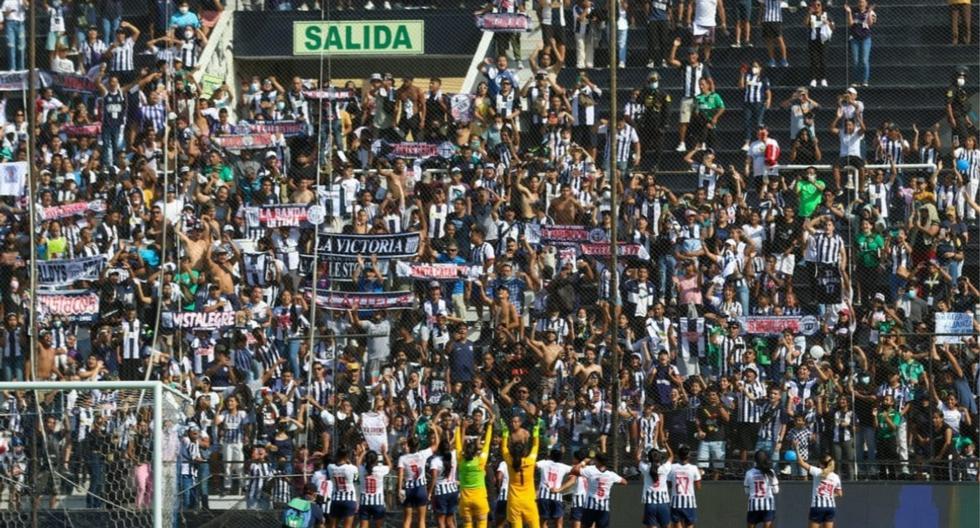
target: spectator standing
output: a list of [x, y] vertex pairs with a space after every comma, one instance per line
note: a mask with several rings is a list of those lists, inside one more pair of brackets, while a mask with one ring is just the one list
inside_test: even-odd
[[682, 40], [678, 37], [674, 41], [668, 61], [668, 65], [681, 70], [683, 82], [680, 106], [678, 131], [679, 143], [676, 149], [677, 152], [687, 152], [686, 139], [689, 124], [694, 113], [695, 105], [695, 97], [701, 94], [701, 78], [711, 80], [711, 74], [709, 68], [700, 59], [697, 48], [689, 48], [687, 55], [687, 60], [685, 64], [676, 58], [677, 49], [681, 46]]
[[3, 12], [3, 22], [8, 54], [8, 70], [20, 71], [25, 70], [26, 34], [25, 22], [27, 14], [28, 0], [4, 0], [0, 8]]
[[824, 9], [821, 0], [814, 0], [809, 7], [809, 11], [804, 20], [804, 24], [808, 29], [808, 55], [811, 81], [809, 86], [816, 87], [819, 79], [820, 86], [824, 87], [828, 86], [826, 75], [826, 46], [832, 37], [834, 26], [833, 21]]
[[107, 45], [109, 44], [108, 40], [114, 35], [121, 25], [123, 14], [123, 0], [98, 0], [99, 23]]
[[754, 60], [751, 64], [750, 68], [742, 67], [740, 72], [739, 87], [744, 90], [743, 109], [745, 142], [742, 149], [748, 151], [749, 145], [752, 135], [764, 122], [765, 111], [771, 107], [772, 95], [769, 79], [763, 73], [760, 61]]
[[692, 134], [693, 142], [689, 154], [697, 148], [706, 149], [714, 148], [715, 134], [719, 119], [725, 112], [725, 105], [720, 95], [714, 91], [714, 85], [711, 80], [702, 77], [700, 81], [700, 92], [695, 98], [695, 113], [691, 120], [695, 125]]
[[[954, 46], [959, 44], [968, 45], [972, 42], [972, 23], [973, 19], [971, 9], [971, 2], [966, 0], [949, 0], [948, 3], [950, 11], [951, 29], [951, 42]], [[961, 34], [961, 24], [963, 31]]]
[[648, 7], [647, 36], [647, 68], [652, 69], [666, 66], [669, 52], [671, 28], [675, 21], [673, 0], [651, 0]]
[[867, 0], [857, 0], [857, 5], [855, 9], [845, 2], [844, 9], [847, 15], [847, 21], [849, 28], [849, 41], [852, 64], [854, 68], [852, 86], [868, 86], [870, 75], [870, 59], [872, 43], [872, 28], [877, 20], [877, 16], [873, 9], [868, 4]]
[[125, 85], [130, 83], [136, 79], [137, 73], [134, 65], [135, 45], [141, 34], [140, 30], [129, 22], [122, 21], [115, 33], [115, 39], [106, 52], [105, 57], [109, 62], [108, 71], [119, 78], [120, 82]]
[[762, 30], [768, 53], [769, 59], [768, 66], [772, 68], [777, 66], [776, 57], [776, 49], [778, 45], [780, 60], [778, 65], [782, 67], [788, 67], [786, 44], [783, 35], [782, 26], [783, 22], [782, 9], [782, 2], [779, 0], [765, 0], [763, 5], [762, 22]]
[[726, 13], [723, 0], [691, 0], [687, 7], [687, 26], [691, 28], [694, 44], [700, 48], [704, 62], [711, 63], [711, 51], [716, 39], [716, 28], [720, 25], [721, 29], [727, 33]]

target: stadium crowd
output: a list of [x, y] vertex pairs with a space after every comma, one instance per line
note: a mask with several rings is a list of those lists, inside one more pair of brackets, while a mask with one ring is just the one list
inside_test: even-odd
[[[657, 72], [624, 103], [614, 132], [596, 102], [608, 95], [588, 77], [592, 57], [583, 39], [576, 44], [582, 70], [573, 86], [557, 83], [566, 50], [561, 29], [546, 33], [546, 44], [525, 57], [534, 76], [522, 86], [505, 53], [487, 60], [468, 111], [459, 112], [439, 81], [375, 73], [362, 83], [276, 77], [241, 79], [237, 99], [228, 85], [206, 88], [191, 73], [207, 40], [206, 28], [185, 0], [171, 16], [142, 29], [118, 16], [121, 2], [49, 1], [51, 70], [90, 75], [96, 92], [43, 88], [37, 100], [36, 154], [28, 158], [29, 129], [19, 93], [5, 98], [3, 161], [27, 161], [36, 180], [36, 231], [30, 232], [29, 195], [6, 193], [2, 205], [0, 376], [3, 380], [162, 380], [194, 401], [178, 429], [177, 465], [184, 507], [206, 507], [214, 494], [244, 494], [251, 508], [282, 505], [312, 482], [318, 495], [329, 486], [319, 472], [340, 450], [358, 460], [448, 451], [455, 435], [479, 436], [499, 420], [517, 445], [540, 433], [541, 451], [570, 462], [580, 450], [607, 453], [619, 434], [624, 475], [633, 475], [650, 450], [691, 448], [708, 478], [739, 478], [757, 449], [784, 461], [832, 453], [846, 478], [977, 479], [978, 278], [963, 273], [964, 251], [977, 227], [980, 153], [961, 72], [950, 82], [947, 119], [957, 137], [952, 145], [941, 144], [938, 126], [903, 130], [890, 123], [865, 123], [858, 87], [850, 87], [826, 110], [801, 87], [784, 103], [792, 118], [794, 137], [771, 137], [761, 118], [773, 99], [762, 60], [744, 68], [745, 158], [723, 164], [712, 151], [713, 130], [726, 110], [710, 74], [708, 33], [690, 49], [651, 13], [652, 65], [680, 68], [689, 80], [681, 94], [661, 89]], [[4, 393], [0, 418], [10, 448], [1, 464], [11, 506], [32, 481], [34, 498], [71, 490], [64, 474], [87, 484], [89, 507], [103, 507], [107, 476], [131, 466], [133, 501], [148, 504], [149, 414], [109, 395], [77, 391], [48, 395], [41, 427], [28, 393]], [[680, 193], [661, 184], [645, 157], [661, 158], [666, 136], [676, 130], [697, 190]], [[834, 173], [779, 169], [779, 164], [816, 165], [827, 133], [839, 138], [841, 156]], [[22, 39], [23, 2], [3, 1], [8, 45]], [[939, 317], [960, 320], [970, 318], [973, 336], [931, 335]], [[323, 240], [373, 240], [379, 253], [331, 251]], [[94, 9], [84, 25], [54, 25], [66, 7]], [[28, 460], [28, 445], [42, 429], [43, 460]], [[23, 69], [23, 45], [8, 47], [11, 70]], [[620, 267], [611, 270], [608, 249], [615, 223]], [[490, 467], [496, 469], [506, 442], [493, 435]], [[407, 255], [385, 256], [404, 240], [418, 243]], [[138, 68], [133, 59], [149, 49], [155, 62]], [[935, 171], [895, 167], [910, 162], [934, 163]], [[617, 219], [610, 216], [613, 186], [619, 199]], [[31, 247], [42, 271], [31, 277]], [[29, 348], [31, 328], [39, 331], [36, 351]], [[592, 5], [585, 0], [573, 7], [577, 17]], [[402, 466], [398, 483], [414, 480]], [[864, 169], [872, 161], [892, 168]], [[615, 364], [611, 343], [623, 353]]]

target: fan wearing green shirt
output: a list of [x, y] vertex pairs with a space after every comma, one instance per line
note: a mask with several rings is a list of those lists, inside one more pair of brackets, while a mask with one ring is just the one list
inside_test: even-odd
[[880, 478], [884, 479], [896, 476], [896, 463], [899, 459], [897, 433], [903, 418], [900, 412], [895, 409], [895, 401], [892, 395], [886, 393], [881, 400], [881, 406], [876, 415], [877, 423], [877, 459], [886, 463], [879, 466]]
[[859, 231], [855, 239], [857, 247], [857, 260], [859, 268], [855, 274], [857, 280], [855, 281], [858, 298], [865, 302], [870, 301], [870, 296], [874, 294], [879, 277], [877, 273], [881, 265], [881, 255], [885, 245], [884, 237], [874, 230], [870, 221], [866, 219], [861, 221]]
[[221, 153], [216, 150], [212, 150], [209, 156], [208, 165], [203, 173], [210, 178], [214, 174], [216, 174], [224, 184], [230, 184], [234, 179], [233, 173], [231, 167], [225, 163], [221, 155]]
[[822, 200], [822, 194], [825, 187], [825, 183], [817, 179], [816, 168], [811, 166], [807, 168], [805, 178], [796, 180], [795, 190], [799, 197], [799, 213], [801, 217], [807, 219], [811, 216]]
[[714, 143], [714, 131], [720, 118], [725, 113], [725, 105], [720, 95], [713, 90], [713, 83], [710, 78], [702, 77], [699, 81], [700, 94], [695, 97], [695, 113], [691, 135], [694, 140], [691, 144], [692, 148], [688, 155], [699, 148], [706, 149], [712, 148]]

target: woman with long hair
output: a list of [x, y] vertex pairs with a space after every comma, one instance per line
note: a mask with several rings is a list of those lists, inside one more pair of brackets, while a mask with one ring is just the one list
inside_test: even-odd
[[755, 467], [747, 471], [744, 480], [744, 486], [748, 499], [747, 528], [755, 528], [760, 524], [765, 528], [772, 528], [775, 517], [775, 495], [779, 493], [779, 486], [778, 479], [768, 452], [760, 449], [754, 455]]
[[531, 446], [529, 450], [527, 443], [510, 443], [510, 432], [508, 428], [502, 428], [502, 452], [503, 458], [507, 465], [509, 473], [507, 509], [507, 521], [512, 528], [521, 528], [525, 526], [532, 528], [540, 527], [535, 494], [534, 475], [540, 440], [541, 419], [533, 427]]
[[377, 452], [368, 450], [362, 452], [358, 459], [361, 489], [358, 513], [361, 528], [369, 528], [372, 523], [378, 528], [383, 527], [386, 514], [384, 480], [390, 471], [391, 462], [386, 450], [382, 450], [383, 462]]
[[[811, 505], [809, 513], [809, 528], [833, 528], [836, 511], [836, 498], [843, 496], [840, 477], [835, 472], [835, 460], [831, 455], [826, 454], [821, 457], [822, 467], [814, 466], [807, 463], [805, 459], [801, 457], [797, 459], [797, 464], [813, 478], [812, 483]], [[794, 441], [794, 450], [797, 447]]]
[[457, 478], [458, 459], [449, 439], [445, 437], [438, 446], [437, 451], [429, 461], [430, 481], [428, 485], [430, 500], [439, 528], [455, 528], [455, 517], [459, 504], [459, 488]]
[[489, 504], [486, 486], [486, 467], [491, 446], [493, 417], [491, 414], [481, 443], [479, 437], [468, 439], [464, 439], [465, 429], [462, 421], [459, 425], [454, 440], [455, 450], [458, 464], [458, 472], [460, 493], [459, 500], [459, 510], [463, 523], [464, 528], [486, 528], [489, 510]]
[[643, 500], [644, 506], [643, 525], [648, 528], [667, 528], [671, 525], [670, 512], [670, 496], [667, 484], [673, 461], [673, 455], [668, 445], [666, 453], [652, 448], [647, 454], [646, 460], [639, 463], [639, 469], [643, 477]]
[[420, 440], [418, 434], [412, 434], [408, 439], [408, 453], [400, 456], [398, 462], [398, 480], [399, 498], [404, 508], [403, 528], [411, 528], [414, 514], [418, 513], [418, 528], [425, 528], [428, 499], [426, 492], [427, 480], [425, 470], [426, 461], [435, 453], [430, 446], [439, 445], [439, 431], [438, 427], [432, 427], [429, 445], [426, 449], [420, 449]]

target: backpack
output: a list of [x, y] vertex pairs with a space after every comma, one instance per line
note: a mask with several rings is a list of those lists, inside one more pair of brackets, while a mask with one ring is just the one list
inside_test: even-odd
[[294, 498], [288, 503], [283, 515], [283, 526], [286, 528], [305, 528], [309, 525], [312, 515], [311, 502], [300, 498]]

